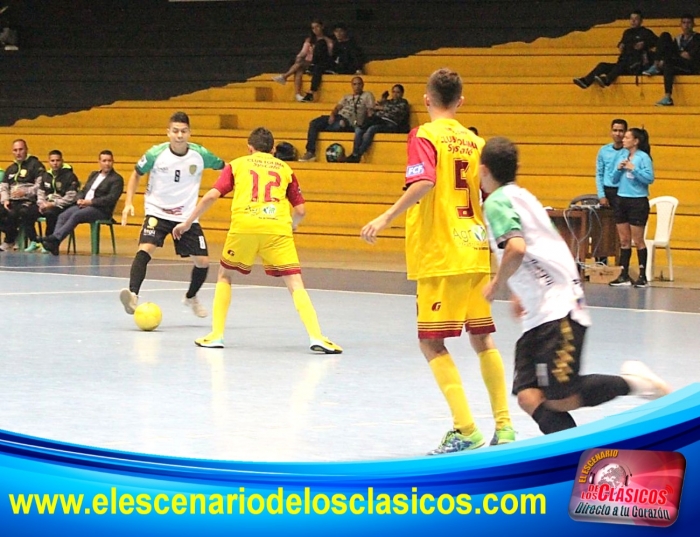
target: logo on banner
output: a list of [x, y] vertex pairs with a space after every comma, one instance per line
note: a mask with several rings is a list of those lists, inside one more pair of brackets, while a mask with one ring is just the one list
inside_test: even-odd
[[685, 457], [681, 453], [654, 451], [606, 449], [592, 449], [584, 452], [580, 460], [569, 505], [569, 516], [577, 521], [664, 527], [671, 526], [677, 518], [686, 465]]

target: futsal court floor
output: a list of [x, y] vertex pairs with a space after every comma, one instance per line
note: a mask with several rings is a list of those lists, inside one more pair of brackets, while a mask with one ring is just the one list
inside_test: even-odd
[[[223, 349], [200, 349], [192, 341], [210, 331], [210, 317], [201, 320], [181, 304], [192, 265], [185, 260], [154, 258], [139, 300], [155, 302], [163, 309], [163, 324], [154, 332], [141, 332], [124, 312], [117, 294], [127, 283], [132, 256], [54, 256], [13, 252], [0, 254], [0, 307], [3, 313], [0, 352], [0, 429], [54, 440], [126, 451], [194, 458], [263, 461], [323, 461], [374, 460], [420, 456], [437, 445], [451, 425], [448, 409], [417, 346], [413, 289], [398, 265], [388, 266], [380, 260], [334, 263], [332, 253], [316, 263], [304, 263], [303, 275], [325, 334], [345, 348], [343, 355], [317, 355], [308, 350], [308, 339], [282, 281], [266, 277], [258, 265], [251, 276], [236, 278]], [[676, 389], [700, 380], [697, 352], [700, 315], [700, 290], [688, 288], [617, 289], [599, 285], [586, 285], [594, 324], [587, 336], [583, 372], [615, 373], [627, 359], [643, 360]], [[464, 337], [447, 341], [460, 370], [477, 423], [488, 438], [493, 434], [493, 423], [476, 356]], [[512, 381], [513, 349], [521, 328], [510, 316], [508, 303], [496, 300], [493, 313], [499, 331], [494, 336], [504, 358], [508, 386]], [[595, 408], [577, 410], [572, 414], [580, 425], [644, 405], [640, 398], [624, 397]], [[510, 407], [519, 440], [542, 434], [510, 396]], [[199, 299], [211, 310], [216, 269], [214, 262]]]

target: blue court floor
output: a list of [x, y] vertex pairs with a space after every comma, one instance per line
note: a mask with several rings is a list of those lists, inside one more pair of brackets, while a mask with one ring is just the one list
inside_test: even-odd
[[[5, 253], [0, 256], [0, 304], [3, 329], [0, 350], [0, 429], [56, 440], [120, 450], [186, 457], [264, 461], [325, 461], [381, 459], [418, 456], [435, 447], [451, 425], [448, 409], [416, 344], [413, 287], [400, 272], [322, 268], [305, 269], [304, 276], [325, 334], [344, 347], [345, 353], [334, 357], [310, 353], [307, 338], [287, 291], [257, 266], [252, 277], [237, 279], [228, 321], [225, 350], [197, 349], [192, 340], [209, 332], [211, 318], [199, 319], [181, 304], [191, 267], [186, 261], [153, 260], [140, 299], [157, 303], [165, 314], [159, 330], [149, 333], [139, 331], [118, 300], [119, 289], [126, 286], [131, 257], [45, 256], [37, 254]], [[643, 360], [676, 389], [700, 380], [697, 348], [700, 341], [700, 291], [689, 289], [617, 289], [591, 285], [587, 288], [594, 324], [588, 333], [583, 372], [615, 373], [626, 359]], [[477, 423], [488, 437], [494, 429], [477, 359], [465, 337], [447, 342], [460, 370]], [[504, 358], [509, 386], [512, 379], [513, 350], [520, 328], [510, 317], [507, 302], [497, 301], [494, 306], [498, 343]], [[575, 410], [574, 419], [583, 424], [645, 404], [641, 399], [627, 396], [593, 409]], [[539, 435], [539, 430], [511, 396], [511, 410], [520, 439]], [[199, 298], [210, 310], [216, 269], [214, 265]]]

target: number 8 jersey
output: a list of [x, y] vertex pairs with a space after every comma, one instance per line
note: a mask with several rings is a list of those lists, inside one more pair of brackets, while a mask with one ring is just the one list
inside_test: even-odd
[[453, 119], [439, 119], [412, 130], [408, 138], [408, 162], [406, 172], [406, 186], [421, 180], [431, 181], [435, 186], [416, 205], [408, 210], [406, 218], [406, 257], [408, 278], [412, 279], [473, 273], [490, 273], [490, 253], [480, 203], [480, 186], [478, 172], [481, 150], [485, 141]]
[[299, 205], [305, 202], [293, 171], [287, 163], [276, 158], [271, 153], [256, 152], [252, 154], [238, 158], [227, 164], [213, 188], [217, 189], [223, 197], [233, 190], [231, 224], [229, 233], [268, 234], [286, 236], [292, 236], [292, 224], [291, 207]]
[[188, 152], [181, 156], [171, 152], [169, 141], [154, 146], [145, 153], [134, 167], [139, 175], [150, 174], [145, 194], [145, 214], [166, 220], [178, 222], [184, 222], [197, 205], [202, 174], [205, 168], [219, 170], [224, 167], [224, 161], [200, 145], [188, 143]]

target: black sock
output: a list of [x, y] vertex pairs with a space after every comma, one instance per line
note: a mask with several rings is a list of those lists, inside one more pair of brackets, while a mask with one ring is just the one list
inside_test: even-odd
[[639, 264], [639, 268], [640, 276], [645, 275], [645, 269], [647, 262], [647, 258], [648, 252], [647, 247], [643, 249], [637, 249], [637, 255]]
[[207, 267], [201, 268], [194, 266], [191, 275], [191, 280], [189, 288], [186, 294], [186, 298], [192, 298], [195, 296], [206, 280], [209, 268]]
[[580, 397], [583, 406], [589, 407], [596, 406], [620, 396], [628, 395], [630, 392], [629, 384], [620, 376], [614, 375], [607, 375], [594, 374], [590, 375], [581, 376], [581, 382]]
[[151, 259], [151, 257], [145, 250], [139, 250], [134, 259], [131, 266], [129, 287], [130, 291], [138, 295], [142, 284], [146, 276], [147, 266]]
[[621, 249], [620, 256], [620, 264], [622, 267], [622, 271], [621, 276], [628, 276], [629, 267], [630, 263], [631, 255], [631, 248], [627, 248], [625, 249]]
[[575, 427], [577, 426], [572, 416], [567, 412], [559, 412], [551, 410], [545, 407], [544, 403], [535, 409], [532, 417], [538, 425], [542, 433], [549, 434]]

